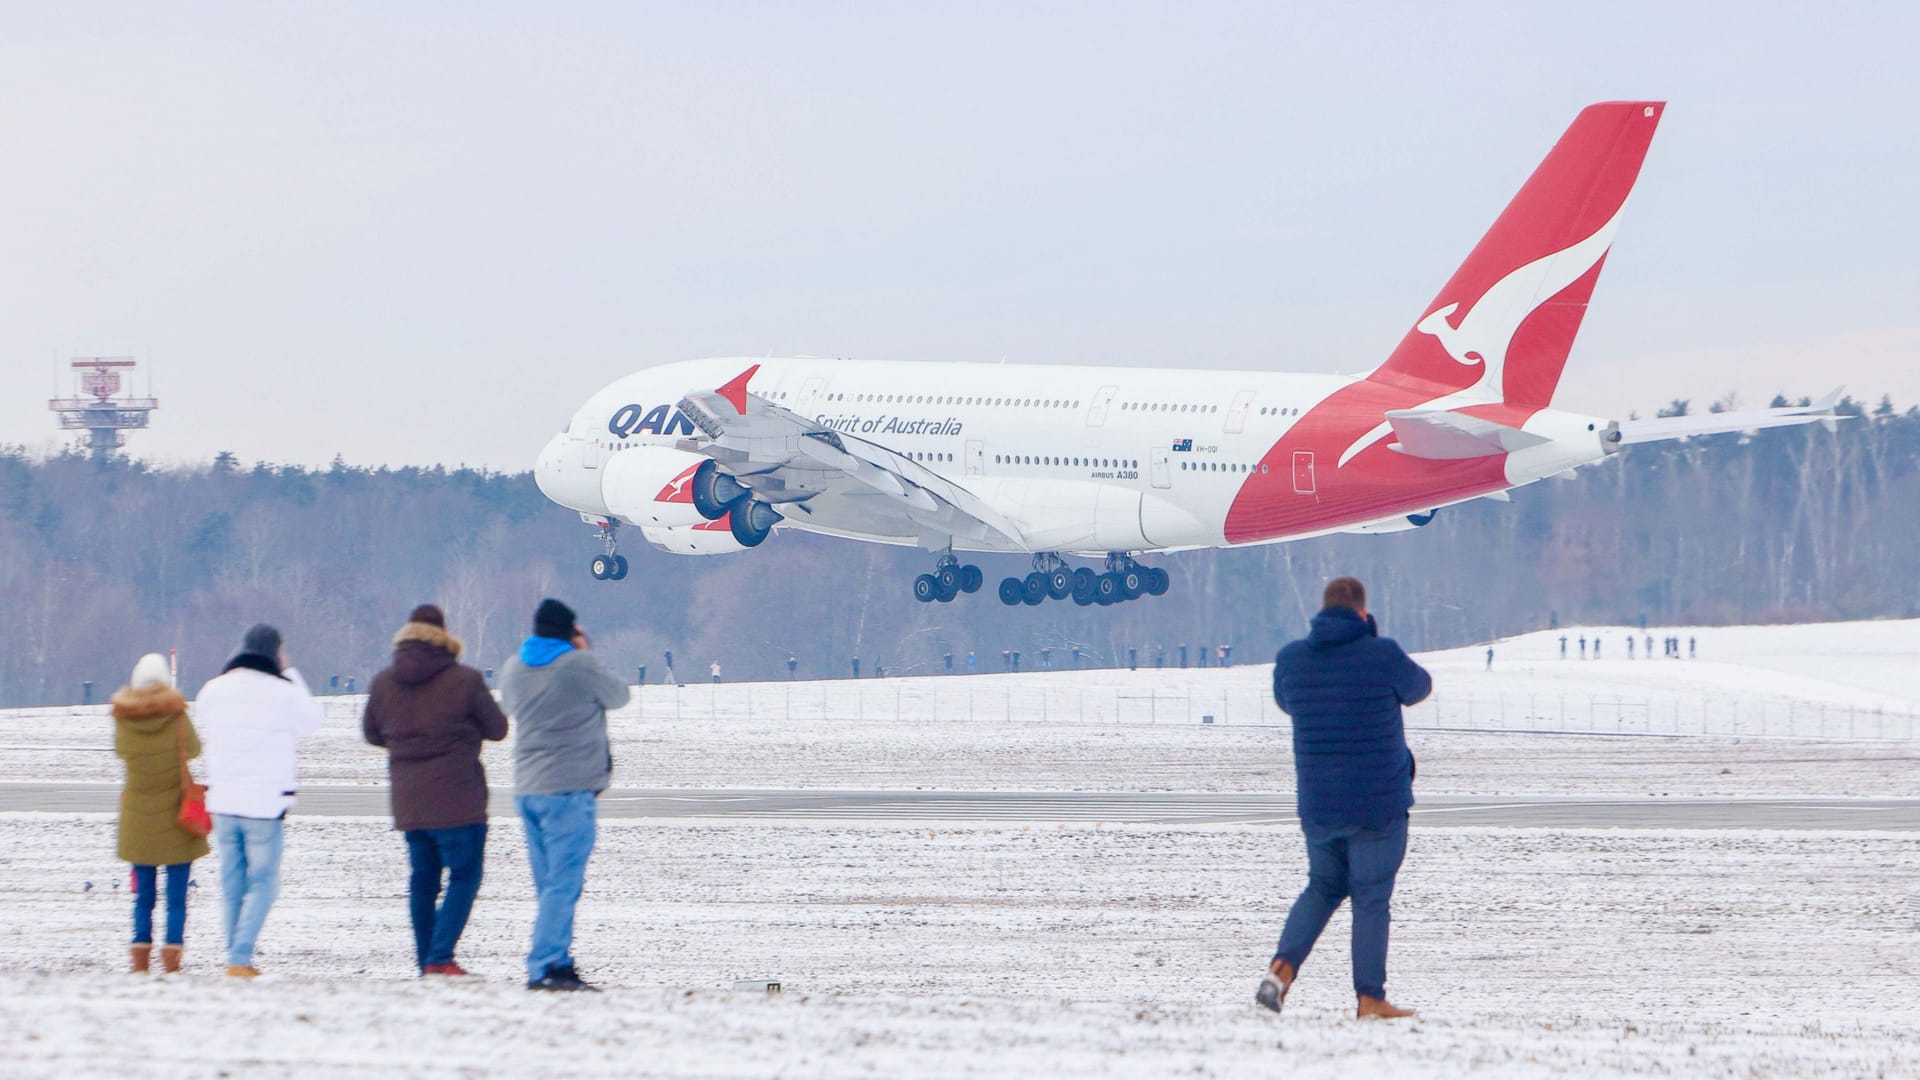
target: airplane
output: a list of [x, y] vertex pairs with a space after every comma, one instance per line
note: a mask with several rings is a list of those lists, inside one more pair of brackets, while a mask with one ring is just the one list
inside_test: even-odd
[[1282, 542], [1335, 532], [1386, 533], [1423, 527], [1442, 508], [1573, 472], [1635, 443], [1834, 420], [1838, 391], [1810, 406], [1627, 421], [1553, 407], [1556, 387], [1665, 103], [1628, 100], [1584, 108], [1380, 368], [1361, 376], [1263, 371], [856, 361], [807, 357], [698, 359], [661, 364], [618, 379], [589, 398], [539, 454], [535, 475], [542, 493], [596, 528], [605, 552], [591, 563], [596, 580], [627, 577], [617, 531], [633, 525], [653, 547], [688, 556], [742, 552], [785, 528], [927, 550], [934, 564], [912, 584], [919, 602], [947, 602], [983, 587], [985, 574], [962, 553], [1017, 553], [1031, 556], [1031, 572], [999, 582], [998, 597], [1010, 607], [1059, 600], [1102, 606], [1168, 591], [1168, 571], [1137, 561], [1152, 553]]

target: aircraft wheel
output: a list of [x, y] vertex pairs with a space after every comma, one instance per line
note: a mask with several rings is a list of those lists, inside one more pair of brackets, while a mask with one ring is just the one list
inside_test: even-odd
[[613, 566], [608, 576], [609, 580], [618, 581], [623, 580], [629, 573], [629, 562], [626, 557], [615, 554], [613, 558]]
[[952, 586], [941, 586], [939, 591], [935, 598], [939, 603], [950, 603], [959, 595], [959, 591], [957, 580]]
[[1120, 583], [1125, 599], [1131, 600], [1140, 596], [1145, 591], [1146, 581], [1145, 575], [1139, 569], [1130, 569], [1119, 573]]
[[984, 584], [984, 574], [978, 566], [969, 564], [961, 568], [961, 591], [970, 594], [978, 592]]
[[1047, 576], [1036, 571], [1028, 575], [1023, 583], [1023, 602], [1030, 606], [1037, 606], [1046, 600], [1048, 596], [1048, 581]]
[[608, 580], [611, 576], [614, 565], [610, 556], [596, 556], [591, 562], [591, 573], [595, 580]]
[[1098, 575], [1094, 592], [1094, 600], [1104, 605], [1120, 601], [1124, 598], [1121, 582], [1118, 574], [1110, 572]]
[[936, 571], [934, 575], [939, 586], [941, 595], [949, 600], [960, 591], [962, 573], [954, 566], [945, 566]]
[[1003, 604], [1010, 606], [1020, 605], [1024, 600], [1024, 590], [1020, 578], [1008, 577], [1001, 582], [998, 588], [998, 595]]
[[1080, 606], [1092, 606], [1096, 601], [1095, 593], [1090, 589], [1082, 589], [1076, 588], [1071, 595], [1073, 602]]
[[1047, 575], [1047, 585], [1049, 596], [1053, 599], [1065, 599], [1071, 594], [1074, 582], [1074, 575], [1065, 568], [1056, 568]]
[[1147, 592], [1151, 595], [1156, 597], [1164, 595], [1168, 591], [1170, 584], [1170, 575], [1162, 568], [1155, 567], [1148, 570]]
[[923, 573], [914, 579], [913, 588], [915, 598], [920, 602], [925, 603], [930, 602], [940, 595], [941, 590], [938, 582], [932, 575]]

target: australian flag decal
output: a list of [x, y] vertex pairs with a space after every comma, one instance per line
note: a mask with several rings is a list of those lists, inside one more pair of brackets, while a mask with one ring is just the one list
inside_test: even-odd
[[1193, 440], [1189, 438], [1173, 441], [1171, 449], [1175, 452], [1191, 452], [1193, 444]]

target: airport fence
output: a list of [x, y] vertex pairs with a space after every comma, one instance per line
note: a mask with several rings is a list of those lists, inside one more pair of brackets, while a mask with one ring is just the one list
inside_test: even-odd
[[[1093, 685], [1065, 680], [1053, 686], [1044, 678], [935, 677], [856, 681], [665, 686], [642, 686], [622, 716], [638, 721], [767, 721], [785, 724], [840, 720], [916, 723], [946, 722], [1136, 724], [1286, 725], [1287, 719], [1268, 694], [1265, 678], [1182, 686]], [[1920, 712], [1771, 697], [1615, 696], [1505, 692], [1435, 696], [1406, 712], [1409, 727], [1442, 730], [1524, 731], [1587, 734], [1793, 738], [1904, 741], [1920, 740]]]

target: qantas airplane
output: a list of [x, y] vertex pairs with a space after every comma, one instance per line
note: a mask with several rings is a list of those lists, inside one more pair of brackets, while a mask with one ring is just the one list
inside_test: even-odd
[[960, 553], [1029, 553], [1032, 572], [999, 582], [1002, 603], [1038, 605], [1050, 599], [1103, 605], [1166, 592], [1168, 572], [1136, 561], [1148, 553], [1279, 542], [1334, 532], [1387, 533], [1426, 525], [1440, 508], [1478, 498], [1506, 499], [1509, 490], [1601, 461], [1634, 443], [1819, 421], [1832, 425], [1838, 390], [1816, 406], [1625, 421], [1553, 407], [1551, 400], [1665, 103], [1613, 101], [1584, 109], [1382, 366], [1365, 376], [1244, 371], [857, 361], [813, 358], [717, 358], [668, 363], [623, 377], [593, 395], [540, 454], [535, 472], [541, 491], [597, 528], [606, 553], [592, 561], [595, 578], [621, 580], [629, 566], [616, 549], [620, 527], [634, 525], [651, 545], [682, 555], [740, 552], [787, 528], [927, 550], [932, 566], [912, 583], [917, 600], [944, 603], [982, 588], [983, 572]]

